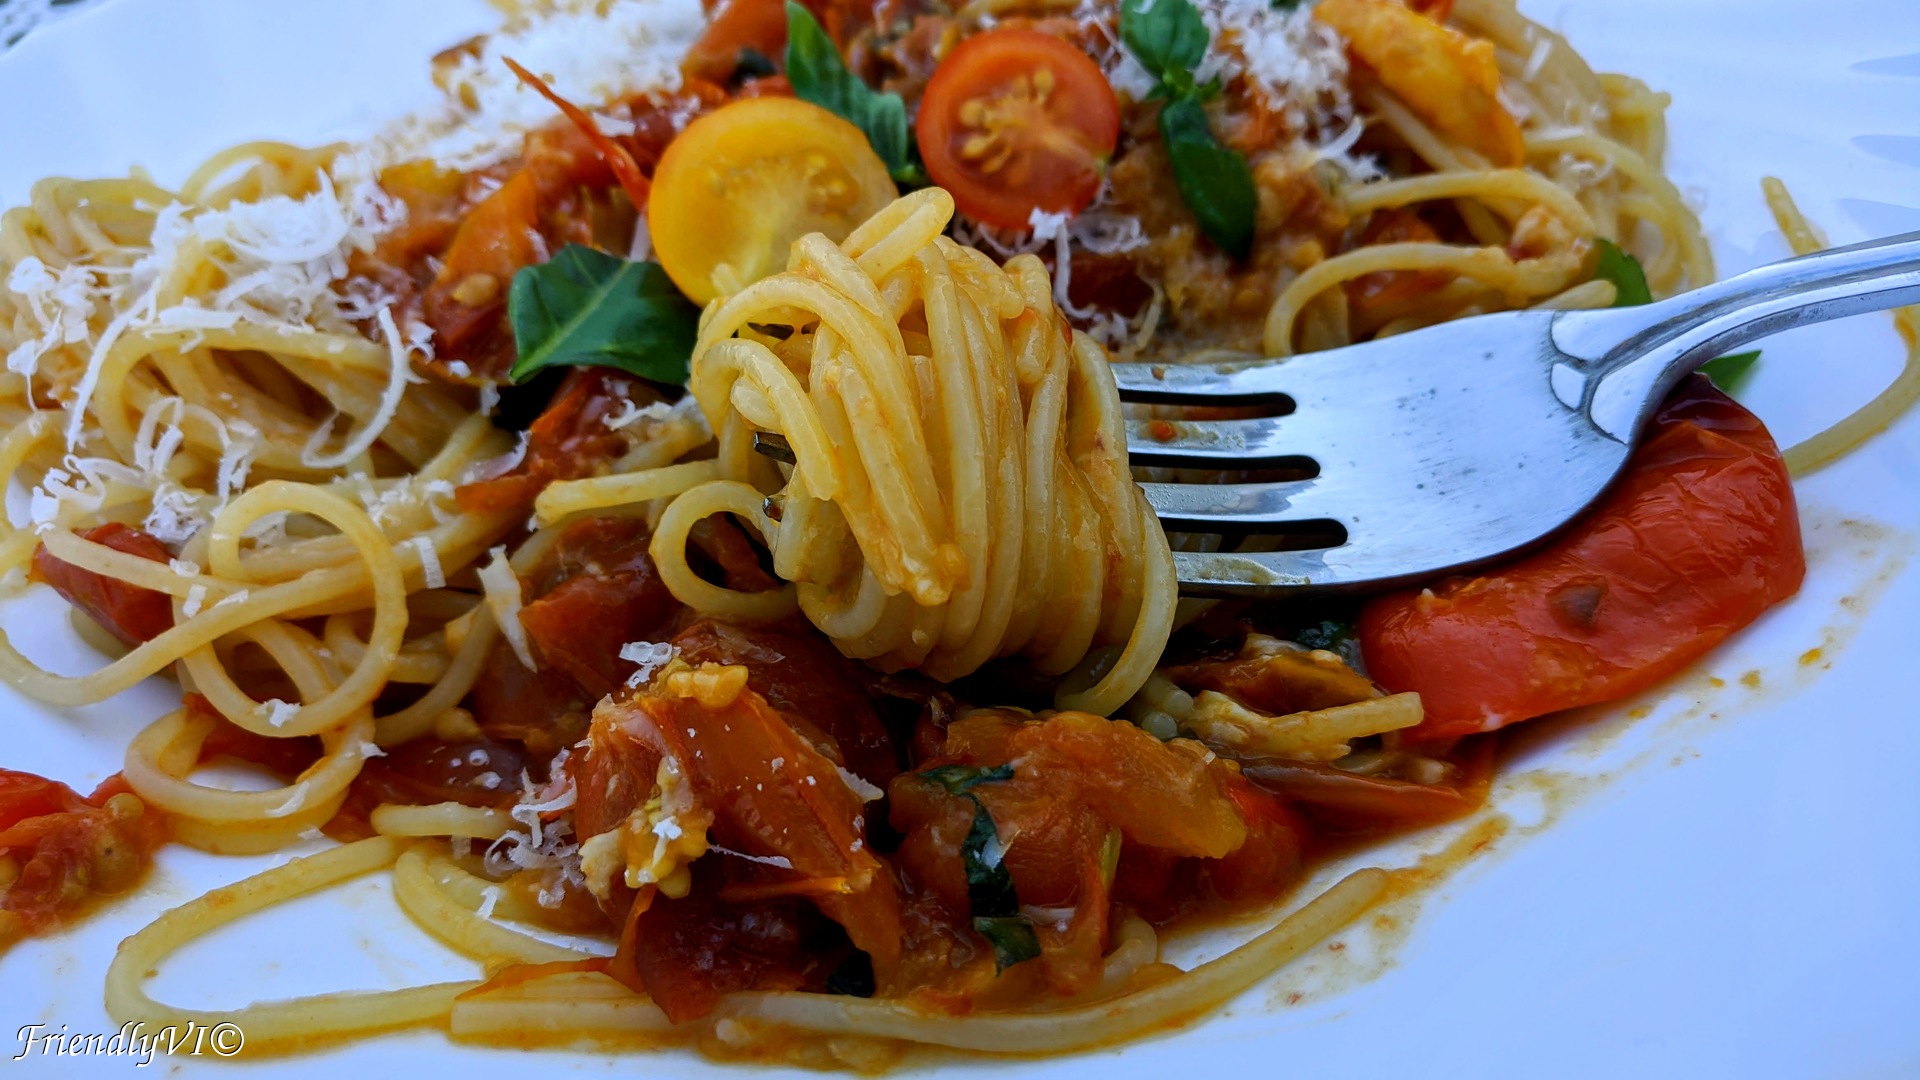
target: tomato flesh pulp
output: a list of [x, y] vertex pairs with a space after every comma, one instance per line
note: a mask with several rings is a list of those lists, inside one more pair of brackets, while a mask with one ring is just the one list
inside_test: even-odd
[[1096, 196], [1119, 135], [1119, 103], [1098, 66], [1069, 42], [1034, 30], [1008, 29], [979, 33], [965, 40], [941, 62], [927, 86], [916, 122], [916, 137], [930, 177], [952, 194], [959, 209], [976, 220], [1004, 229], [1027, 230], [1034, 212], [1077, 213]]
[[0, 950], [22, 935], [44, 933], [75, 917], [93, 897], [121, 893], [135, 886], [150, 868], [152, 853], [165, 838], [165, 816], [145, 806], [117, 773], [84, 799], [66, 785], [24, 772], [0, 768]]
[[1357, 629], [1372, 676], [1390, 689], [1421, 693], [1426, 720], [1410, 734], [1428, 741], [1451, 738], [1578, 706], [1613, 700], [1649, 687], [1692, 662], [1799, 588], [1806, 569], [1791, 483], [1776, 446], [1760, 421], [1696, 375], [1680, 388], [1658, 412], [1621, 478], [1593, 511], [1542, 552], [1483, 574], [1375, 599], [1363, 609]]

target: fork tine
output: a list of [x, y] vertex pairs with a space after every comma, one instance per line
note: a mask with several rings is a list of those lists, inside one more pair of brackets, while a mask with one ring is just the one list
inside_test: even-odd
[[1284, 419], [1266, 418], [1216, 421], [1146, 420], [1127, 420], [1127, 445], [1131, 462], [1137, 465], [1210, 468], [1239, 467], [1283, 461], [1310, 462], [1316, 449], [1326, 449], [1302, 438], [1301, 426], [1290, 416]]
[[1187, 365], [1154, 363], [1119, 363], [1111, 366], [1121, 399], [1130, 402], [1181, 404], [1288, 404], [1292, 400], [1276, 381], [1276, 375], [1285, 366], [1262, 358], [1224, 363]]
[[1141, 486], [1151, 506], [1167, 529], [1207, 532], [1228, 528], [1262, 527], [1263, 531], [1282, 531], [1288, 524], [1329, 519], [1338, 521], [1350, 516], [1341, 505], [1337, 489], [1320, 478], [1304, 480], [1264, 483], [1208, 484], [1146, 483]]

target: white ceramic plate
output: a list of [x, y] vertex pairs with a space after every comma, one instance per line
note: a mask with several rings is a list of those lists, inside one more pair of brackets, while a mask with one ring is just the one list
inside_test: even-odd
[[[1687, 675], [1638, 701], [1549, 725], [1500, 785], [1482, 828], [1501, 833], [1488, 849], [1433, 889], [1296, 965], [1201, 1027], [1126, 1048], [1019, 1067], [1064, 1076], [1277, 1073], [1299, 1076], [1920, 1076], [1920, 870], [1919, 697], [1906, 681], [1920, 656], [1920, 417], [1907, 416], [1864, 451], [1798, 486], [1811, 567], [1805, 590]], [[431, 99], [427, 57], [494, 22], [482, 0], [332, 1], [114, 0], [35, 35], [0, 60], [0, 202], [17, 204], [41, 175], [111, 175], [137, 163], [174, 182], [211, 151], [247, 137], [312, 142], [361, 134]], [[1912, 0], [1530, 0], [1525, 8], [1566, 33], [1599, 68], [1633, 73], [1673, 93], [1671, 172], [1701, 207], [1724, 274], [1788, 254], [1758, 195], [1761, 174], [1781, 175], [1837, 243], [1920, 227], [1920, 8]], [[174, 958], [151, 986], [160, 998], [205, 1008], [339, 988], [396, 986], [472, 972], [408, 925], [374, 879], [255, 918]], [[288, 858], [221, 859], [169, 848], [151, 885], [68, 933], [18, 946], [0, 961], [0, 1059], [16, 1055], [21, 1025], [107, 1032], [102, 974], [120, 939], [182, 899]], [[1746, 398], [1786, 444], [1817, 430], [1888, 382], [1904, 355], [1883, 315], [1773, 339]], [[525, 1070], [715, 1075], [725, 1070], [681, 1051], [648, 1058], [484, 1050], [416, 1031], [299, 1057], [233, 1065], [180, 1056], [164, 1066], [297, 1074], [524, 1076]], [[153, 685], [106, 705], [62, 715], [0, 690], [7, 735], [0, 762], [88, 786], [116, 770], [127, 738], [178, 698]], [[0, 610], [0, 625], [33, 654], [68, 671], [90, 662], [45, 591]], [[30, 1059], [34, 1070], [125, 1075], [128, 1059]], [[1460, 836], [1460, 828], [1403, 843], [1373, 857], [1399, 866]], [[957, 1061], [951, 1073], [995, 1071], [995, 1062]], [[1197, 957], [1220, 944], [1200, 939], [1184, 946]]]

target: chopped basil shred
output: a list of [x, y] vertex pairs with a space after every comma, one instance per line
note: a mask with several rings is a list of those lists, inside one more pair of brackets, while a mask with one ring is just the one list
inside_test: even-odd
[[955, 764], [920, 772], [919, 777], [973, 804], [974, 816], [960, 852], [966, 879], [973, 927], [994, 947], [997, 971], [1039, 956], [1039, 946], [1031, 921], [1020, 913], [1016, 890], [1004, 862], [1004, 853], [992, 815], [971, 791], [980, 784], [1010, 780], [1015, 773], [1011, 764], [985, 768]]
[[898, 94], [878, 92], [848, 70], [836, 45], [805, 7], [790, 0], [786, 4], [788, 27], [786, 73], [796, 97], [829, 110], [860, 128], [897, 183], [914, 186], [924, 185], [928, 180], [919, 162], [903, 99]]
[[[1606, 239], [1597, 239], [1599, 256], [1594, 279], [1609, 281], [1615, 285], [1617, 296], [1614, 307], [1636, 306], [1651, 303], [1653, 298], [1643, 270], [1636, 258]], [[1753, 350], [1720, 357], [1706, 362], [1698, 370], [1709, 378], [1720, 391], [1732, 396], [1749, 381], [1760, 356], [1760, 351]]]
[[1040, 948], [1033, 925], [1024, 915], [1007, 917], [973, 917], [972, 927], [987, 938], [994, 948], [997, 971], [1003, 971], [1009, 966], [1039, 957]]
[[1013, 766], [1009, 764], [988, 768], [955, 764], [935, 768], [919, 774], [921, 778], [937, 784], [952, 795], [963, 795], [979, 784], [1009, 780], [1014, 776]]
[[1309, 649], [1320, 649], [1335, 653], [1351, 666], [1358, 669], [1359, 647], [1354, 624], [1349, 621], [1327, 619], [1316, 625], [1301, 629], [1295, 636], [1296, 641]]
[[779, 73], [779, 69], [771, 58], [754, 48], [747, 46], [740, 49], [737, 54], [734, 77], [740, 80], [769, 77]]
[[1149, 99], [1165, 102], [1159, 117], [1160, 131], [1180, 195], [1214, 244], [1236, 258], [1244, 258], [1251, 250], [1258, 202], [1250, 168], [1242, 155], [1218, 142], [1202, 106], [1221, 90], [1217, 79], [1201, 84], [1194, 78], [1210, 43], [1210, 33], [1192, 0], [1122, 0], [1120, 34], [1127, 49], [1157, 80]]
[[1722, 356], [1703, 364], [1698, 370], [1709, 378], [1724, 394], [1733, 395], [1750, 379], [1754, 367], [1760, 356], [1760, 350], [1744, 352]]
[[508, 377], [518, 383], [546, 368], [556, 366], [608, 366], [660, 383], [684, 384], [688, 378], [690, 354], [696, 339], [699, 309], [681, 295], [659, 263], [630, 261], [580, 245], [567, 245], [546, 263], [522, 268], [515, 274], [509, 291], [508, 314], [518, 355]]
[[1599, 255], [1594, 279], [1608, 281], [1616, 287], [1615, 307], [1637, 306], [1651, 303], [1653, 298], [1643, 270], [1637, 259], [1607, 239], [1596, 239]]

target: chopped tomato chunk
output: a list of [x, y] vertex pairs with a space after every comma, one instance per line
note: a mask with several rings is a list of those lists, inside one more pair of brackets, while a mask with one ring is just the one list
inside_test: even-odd
[[[174, 626], [171, 599], [166, 594], [97, 574], [57, 559], [42, 546], [35, 549], [33, 568], [35, 575], [55, 589], [60, 595], [127, 646], [134, 647], [161, 634]], [[151, 534], [123, 524], [110, 522], [79, 532], [81, 538], [139, 557], [162, 563], [170, 561], [171, 553]]]
[[150, 868], [154, 850], [165, 840], [165, 815], [146, 806], [116, 773], [84, 799], [66, 785], [24, 772], [0, 768], [0, 949], [23, 935], [46, 933], [77, 916], [93, 897], [123, 893], [137, 884]]
[[[967, 926], [972, 888], [963, 848], [974, 826], [976, 804], [990, 815], [1022, 913], [1030, 917], [1040, 949], [1039, 969], [1049, 990], [1060, 995], [1085, 990], [1097, 977], [1108, 945], [1110, 908], [1116, 887], [1114, 860], [1150, 865], [1162, 878], [1178, 873], [1184, 881], [1204, 877], [1235, 900], [1273, 897], [1297, 876], [1301, 846], [1297, 823], [1282, 802], [1241, 779], [1232, 765], [1187, 740], [1164, 743], [1130, 724], [1079, 713], [1062, 713], [1040, 720], [982, 711], [948, 726], [943, 755], [896, 779], [890, 788], [892, 826], [905, 836], [894, 860], [912, 885], [936, 897], [951, 920]], [[981, 779], [959, 794], [939, 778], [948, 765], [984, 772], [1010, 766], [1010, 773]]]
[[629, 401], [652, 403], [660, 396], [635, 378], [601, 366], [571, 369], [557, 393], [529, 429], [523, 458], [506, 474], [462, 486], [455, 494], [461, 510], [477, 513], [529, 509], [538, 494], [550, 481], [590, 476], [608, 466], [630, 446], [626, 437], [605, 422]]
[[[689, 687], [697, 676], [709, 680], [731, 669], [708, 665], [655, 679], [652, 688], [626, 701], [607, 701], [596, 710], [587, 756], [576, 774], [576, 824], [582, 838], [599, 835], [595, 828], [619, 823], [656, 788], [655, 772], [666, 759], [684, 779], [703, 818], [710, 814], [709, 839], [719, 849], [703, 859], [746, 857], [715, 896], [727, 903], [751, 905], [768, 900], [802, 899], [842, 926], [854, 946], [870, 957], [877, 976], [884, 986], [901, 959], [902, 903], [891, 869], [868, 846], [865, 801], [856, 784], [756, 690], [739, 686], [728, 699]], [[613, 973], [631, 972], [670, 1016], [678, 1021], [706, 1014], [714, 999], [686, 969], [700, 958], [683, 958], [673, 977], [646, 972], [659, 959], [640, 943], [656, 918], [681, 918], [671, 910], [688, 900], [648, 893], [633, 899]]]
[[1540, 553], [1476, 576], [1378, 598], [1364, 607], [1357, 629], [1373, 677], [1391, 690], [1420, 692], [1426, 719], [1408, 734], [1428, 741], [1452, 738], [1578, 706], [1613, 700], [1649, 687], [1694, 661], [1800, 587], [1805, 565], [1792, 487], [1776, 446], [1759, 420], [1697, 376], [1679, 388], [1657, 414], [1619, 481], [1590, 514]]
[[636, 665], [618, 656], [625, 643], [661, 640], [680, 609], [660, 579], [647, 550], [650, 535], [643, 520], [630, 518], [595, 518], [569, 525], [540, 575], [548, 580], [535, 582], [534, 598], [523, 606], [519, 618], [543, 666], [550, 665], [574, 681], [590, 701], [617, 690]]

